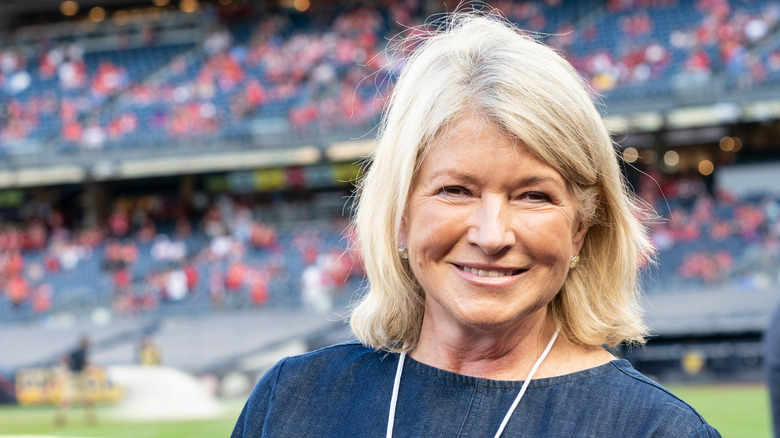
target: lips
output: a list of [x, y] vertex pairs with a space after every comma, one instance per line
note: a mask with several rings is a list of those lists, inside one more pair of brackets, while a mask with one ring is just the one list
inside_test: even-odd
[[480, 277], [507, 277], [517, 275], [525, 270], [519, 269], [482, 269], [461, 265], [456, 265], [460, 270], [476, 275]]

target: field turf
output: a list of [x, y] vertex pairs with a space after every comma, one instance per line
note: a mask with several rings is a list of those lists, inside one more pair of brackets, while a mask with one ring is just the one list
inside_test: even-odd
[[8, 406], [0, 407], [0, 437], [16, 436], [69, 437], [132, 438], [196, 438], [229, 437], [241, 408], [241, 402], [226, 403], [224, 416], [218, 419], [202, 420], [134, 422], [111, 420], [111, 407], [99, 407], [97, 411], [97, 420], [95, 424], [87, 424], [83, 408], [76, 406], [69, 410], [66, 423], [62, 426], [54, 426], [55, 411], [54, 407], [28, 407]]
[[698, 410], [701, 415], [712, 425], [717, 428], [724, 438], [771, 438], [771, 423], [768, 391], [766, 387], [757, 385], [738, 385], [674, 386], [668, 385], [670, 390]]
[[[125, 438], [203, 438], [228, 437], [241, 408], [241, 401], [226, 403], [225, 417], [216, 420], [152, 422], [136, 423], [112, 421], [110, 417], [110, 407], [99, 408], [97, 425], [86, 424], [83, 408], [75, 407], [70, 410], [67, 423], [61, 427], [54, 426], [54, 409], [49, 407], [24, 408], [15, 406], [0, 407], [0, 436], [26, 436]], [[771, 438], [771, 426], [767, 388], [755, 385], [744, 386], [738, 385], [674, 386], [670, 385], [669, 389], [695, 407], [726, 438]]]

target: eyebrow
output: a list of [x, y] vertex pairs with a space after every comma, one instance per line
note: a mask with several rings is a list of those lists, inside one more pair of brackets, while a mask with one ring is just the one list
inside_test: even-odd
[[[548, 183], [546, 182], [552, 183], [558, 186], [565, 186], [565, 183], [559, 179], [551, 176], [539, 175], [530, 175], [512, 181], [511, 185], [518, 187], [521, 187], [535, 184]], [[434, 171], [430, 179], [434, 180], [442, 176], [454, 177], [460, 180], [470, 183], [477, 183], [479, 179], [472, 175], [456, 169], [445, 168]]]
[[435, 180], [438, 178], [443, 176], [452, 177], [471, 183], [477, 183], [477, 178], [469, 174], [456, 169], [445, 168], [434, 171], [429, 180]]
[[536, 184], [541, 183], [549, 182], [560, 186], [563, 181], [560, 179], [549, 176], [536, 175], [533, 175], [522, 178], [518, 181], [520, 186], [524, 186]]

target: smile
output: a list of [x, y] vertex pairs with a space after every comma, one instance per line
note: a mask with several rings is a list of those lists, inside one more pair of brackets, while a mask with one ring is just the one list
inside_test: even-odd
[[480, 277], [506, 277], [516, 275], [522, 272], [522, 269], [510, 270], [490, 270], [473, 268], [465, 266], [456, 265], [460, 270], [476, 275]]

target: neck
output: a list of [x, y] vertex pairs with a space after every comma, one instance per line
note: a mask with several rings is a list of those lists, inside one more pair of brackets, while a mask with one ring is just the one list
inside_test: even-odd
[[[446, 326], [430, 324], [430, 319], [424, 318], [419, 343], [410, 356], [416, 360], [441, 369], [464, 375], [500, 380], [523, 380], [547, 345], [555, 330], [555, 326], [545, 314], [543, 316], [520, 322], [510, 327], [464, 327], [460, 325]], [[548, 374], [541, 370], [537, 374], [542, 377]], [[559, 339], [550, 354], [558, 349]]]

